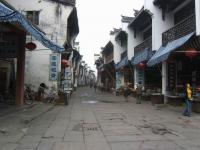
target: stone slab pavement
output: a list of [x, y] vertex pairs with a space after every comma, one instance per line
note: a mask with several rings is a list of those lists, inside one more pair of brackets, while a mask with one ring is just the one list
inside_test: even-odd
[[45, 104], [39, 104], [31, 108], [0, 117], [0, 129], [5, 129], [0, 131], [0, 150], [200, 150], [200, 114], [193, 114], [190, 118], [182, 116], [183, 107], [174, 107], [166, 105], [151, 105], [151, 103], [144, 101], [140, 104], [136, 104], [136, 100], [131, 96], [128, 103], [122, 96], [117, 96], [107, 93], [96, 92], [91, 88], [83, 87], [80, 88], [73, 94], [68, 106], [56, 106]]

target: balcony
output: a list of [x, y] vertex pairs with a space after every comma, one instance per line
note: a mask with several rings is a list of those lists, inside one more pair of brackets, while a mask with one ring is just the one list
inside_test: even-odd
[[167, 43], [182, 37], [196, 30], [195, 16], [194, 14], [190, 16], [174, 26], [174, 27], [170, 29], [162, 34], [162, 44], [164, 47]]
[[125, 50], [125, 51], [121, 53], [121, 60], [127, 56], [127, 50]]
[[138, 52], [145, 49], [146, 48], [152, 48], [152, 37], [150, 37], [145, 40], [140, 44], [134, 48], [134, 52]]

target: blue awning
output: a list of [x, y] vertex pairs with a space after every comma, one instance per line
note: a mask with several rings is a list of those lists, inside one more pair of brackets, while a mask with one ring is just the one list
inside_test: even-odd
[[168, 43], [166, 46], [167, 47], [160, 47], [148, 62], [147, 65], [148, 66], [152, 66], [161, 62], [167, 60], [171, 52], [182, 46], [184, 44], [196, 33], [193, 32], [183, 37]]
[[121, 69], [119, 68], [124, 67], [128, 65], [129, 64], [128, 57], [124, 57], [126, 58], [123, 58], [120, 62], [115, 65], [116, 70], [117, 69]]
[[64, 47], [59, 46], [47, 38], [42, 32], [37, 29], [28, 21], [27, 20], [24, 16], [17, 11], [10, 8], [9, 8], [1, 2], [0, 3], [0, 22], [17, 22], [30, 34], [37, 40], [41, 42], [44, 46], [54, 51], [59, 52], [66, 50], [64, 48]]
[[136, 65], [140, 63], [141, 62], [146, 61], [151, 57], [153, 52], [149, 49], [151, 48], [145, 48], [145, 49], [140, 51], [135, 54], [135, 55], [131, 60], [132, 65]]

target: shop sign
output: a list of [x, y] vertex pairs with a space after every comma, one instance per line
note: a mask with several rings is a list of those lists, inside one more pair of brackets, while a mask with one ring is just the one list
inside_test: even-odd
[[65, 91], [71, 91], [72, 89], [72, 72], [70, 68], [65, 68], [64, 75], [64, 80], [62, 82], [64, 90]]
[[70, 68], [65, 68], [65, 70], [64, 79], [68, 80], [72, 80], [72, 72]]
[[57, 53], [53, 54], [50, 54], [50, 66], [49, 73], [49, 77], [51, 81], [55, 81], [58, 80], [58, 66], [59, 58], [59, 54], [55, 54]]

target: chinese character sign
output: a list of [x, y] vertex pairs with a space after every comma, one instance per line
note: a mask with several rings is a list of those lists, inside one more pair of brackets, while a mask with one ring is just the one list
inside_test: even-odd
[[50, 57], [50, 80], [53, 81], [57, 80], [58, 78], [58, 68], [59, 58], [59, 54], [51, 54]]

